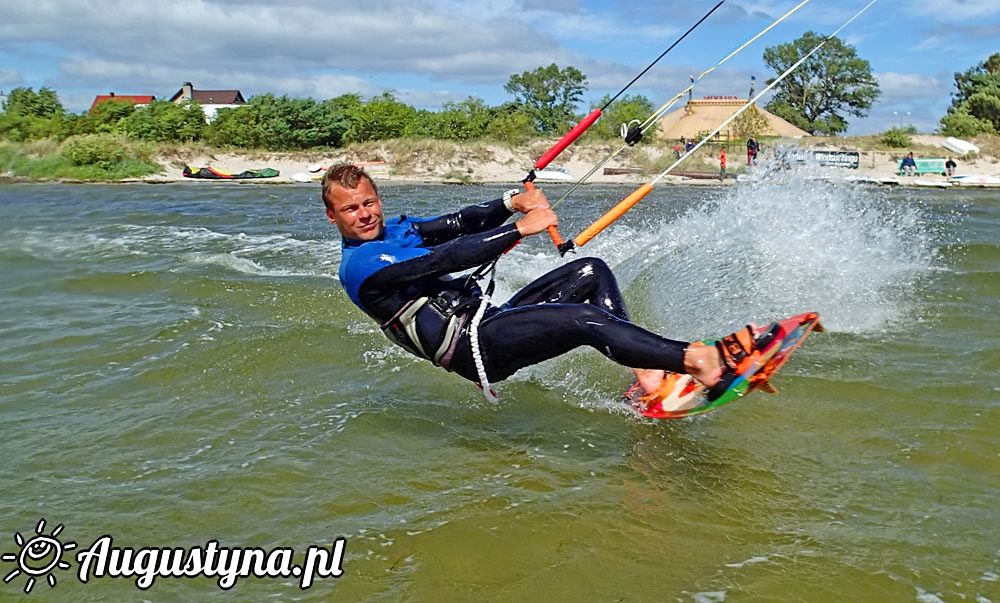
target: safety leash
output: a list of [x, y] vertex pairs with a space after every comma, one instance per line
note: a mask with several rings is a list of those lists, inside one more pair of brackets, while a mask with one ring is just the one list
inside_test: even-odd
[[479, 327], [489, 303], [495, 287], [495, 268], [499, 257], [490, 265], [490, 281], [481, 298], [480, 303], [470, 323], [470, 347], [479, 379], [479, 385], [485, 397], [492, 403], [498, 402], [499, 398], [495, 391], [491, 388], [479, 344]]

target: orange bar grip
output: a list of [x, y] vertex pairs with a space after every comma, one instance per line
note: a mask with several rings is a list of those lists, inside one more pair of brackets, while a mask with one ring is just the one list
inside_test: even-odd
[[[565, 243], [556, 226], [550, 226], [546, 229], [553, 243], [557, 248]], [[524, 184], [525, 190], [528, 191], [537, 189], [531, 181], [526, 181]]]
[[545, 168], [548, 164], [585, 131], [602, 115], [602, 109], [595, 109], [592, 113], [587, 116], [568, 132], [551, 148], [541, 157], [534, 163], [534, 168], [540, 170]]
[[581, 247], [613, 223], [634, 206], [653, 190], [653, 185], [650, 183], [646, 183], [634, 191], [614, 207], [579, 234], [574, 240], [576, 246]]
[[564, 241], [561, 235], [557, 230], [556, 226], [550, 226], [546, 229], [554, 245], [558, 248], [563, 245]]

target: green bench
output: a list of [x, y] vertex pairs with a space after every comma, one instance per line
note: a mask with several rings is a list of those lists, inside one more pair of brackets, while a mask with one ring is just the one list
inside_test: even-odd
[[[945, 165], [946, 160], [942, 158], [929, 159], [915, 158], [916, 170], [912, 173], [916, 175], [929, 174], [943, 174], [946, 172]], [[901, 169], [902, 159], [897, 162], [897, 175], [905, 175]]]

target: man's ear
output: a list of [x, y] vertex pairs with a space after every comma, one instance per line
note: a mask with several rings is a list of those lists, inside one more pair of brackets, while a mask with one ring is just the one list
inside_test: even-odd
[[328, 218], [331, 223], [335, 223], [335, 215], [333, 210], [328, 206], [326, 208], [326, 214]]

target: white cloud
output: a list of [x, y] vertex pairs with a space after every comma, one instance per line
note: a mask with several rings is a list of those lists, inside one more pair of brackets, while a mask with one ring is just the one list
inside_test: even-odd
[[[55, 56], [61, 72], [50, 78], [55, 86], [106, 92], [170, 94], [185, 80], [204, 88], [241, 88], [245, 93], [257, 91], [327, 97], [350, 91], [370, 95], [388, 89], [416, 84], [415, 80], [494, 85], [498, 92], [510, 74], [555, 62], [563, 66], [582, 62], [579, 56], [561, 48], [557, 38], [523, 21], [511, 8], [513, 0], [499, 0], [471, 4], [447, 0], [374, 0], [364, 3], [330, 3], [317, 0], [294, 0], [275, 6], [261, 2], [239, 3], [227, 0], [180, 0], [169, 3], [150, 0], [111, 0], [101, 3], [64, 3], [42, 0], [7, 0], [0, 28], [0, 52], [22, 57], [43, 54]], [[450, 101], [469, 94], [436, 93]]]
[[178, 90], [183, 82], [190, 81], [198, 88], [215, 89], [222, 87], [241, 89], [246, 95], [266, 91], [295, 96], [308, 96], [318, 98], [331, 98], [351, 91], [370, 96], [380, 91], [379, 87], [364, 78], [352, 76], [325, 74], [301, 76], [277, 76], [239, 71], [219, 72], [209, 65], [193, 66], [189, 68], [153, 66], [142, 64], [74, 58], [60, 63], [60, 68], [65, 75], [61, 83], [70, 86], [80, 86], [92, 81], [109, 82], [118, 87], [113, 91], [126, 94], [152, 94], [158, 97], [168, 97]]
[[938, 126], [938, 121], [949, 105], [950, 79], [942, 74], [937, 76], [908, 73], [885, 72], [876, 74], [882, 93], [868, 116], [861, 120], [851, 120], [850, 134], [868, 134], [881, 132], [891, 127], [912, 125], [922, 132], [933, 132]]
[[539, 56], [551, 57], [560, 53], [555, 38], [504, 16], [480, 20], [451, 13], [432, 3], [389, 0], [362, 5], [332, 7], [301, 2], [276, 6], [265, 4], [226, 5], [217, 1], [185, 0], [167, 3], [142, 0], [104, 2], [99, 9], [92, 3], [51, 3], [14, 0], [5, 9], [5, 19], [0, 25], [0, 47], [16, 51], [20, 43], [50, 44], [109, 61], [153, 62], [163, 67], [185, 67], [202, 64], [223, 70], [279, 72], [295, 69], [339, 69], [361, 74], [412, 71], [439, 78], [479, 78], [510, 74], [514, 69], [537, 65]]
[[17, 85], [23, 82], [24, 80], [23, 76], [16, 70], [7, 68], [0, 68], [0, 86]]
[[876, 75], [882, 92], [878, 102], [882, 105], [897, 105], [906, 106], [926, 103], [929, 99], [938, 99], [948, 94], [949, 82], [939, 77], [917, 74], [886, 72]]
[[1000, 14], [1000, 3], [995, 0], [936, 0], [932, 2], [911, 2], [899, 6], [911, 12], [921, 15], [933, 16], [936, 20], [957, 21], [989, 17]]

